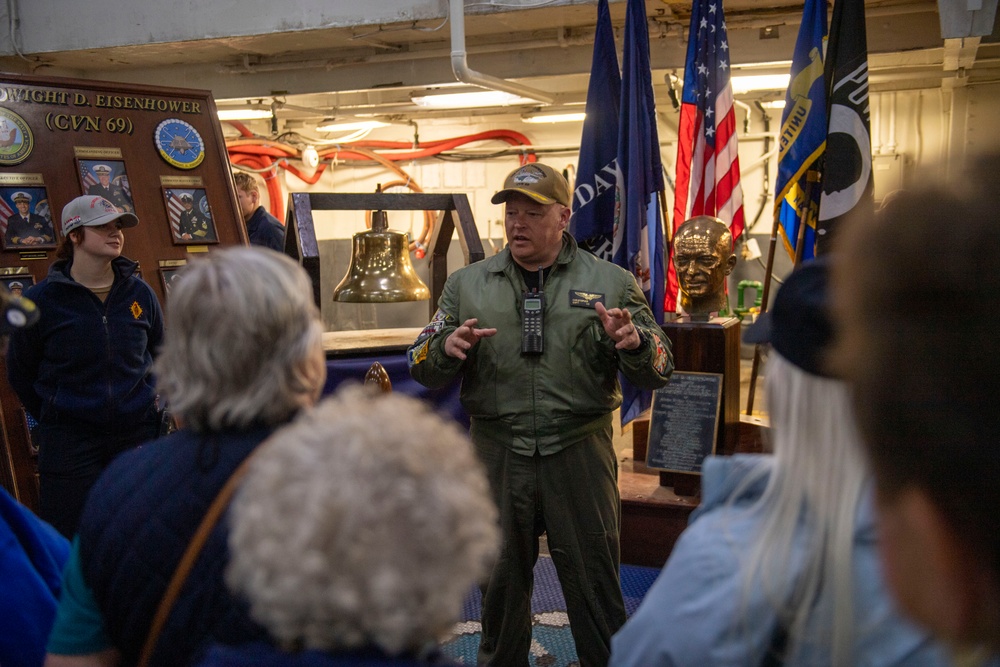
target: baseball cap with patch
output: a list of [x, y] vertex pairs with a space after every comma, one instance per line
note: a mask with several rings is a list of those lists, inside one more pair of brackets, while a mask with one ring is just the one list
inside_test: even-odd
[[64, 236], [74, 229], [83, 226], [98, 226], [120, 219], [122, 228], [137, 226], [139, 220], [134, 214], [120, 211], [109, 201], [99, 196], [85, 195], [74, 199], [62, 209], [62, 232]]
[[499, 204], [505, 202], [511, 193], [518, 193], [524, 195], [537, 202], [543, 204], [559, 203], [565, 206], [570, 206], [570, 190], [567, 182], [560, 172], [547, 165], [538, 162], [525, 165], [516, 169], [507, 176], [503, 189], [494, 194], [491, 200], [493, 204]]

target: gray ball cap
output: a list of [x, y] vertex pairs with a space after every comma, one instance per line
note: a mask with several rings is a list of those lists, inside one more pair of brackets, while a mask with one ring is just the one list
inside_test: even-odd
[[62, 232], [64, 236], [74, 229], [83, 226], [98, 226], [120, 219], [122, 228], [135, 227], [139, 222], [138, 217], [131, 213], [121, 212], [109, 201], [99, 196], [85, 195], [74, 199], [62, 209]]

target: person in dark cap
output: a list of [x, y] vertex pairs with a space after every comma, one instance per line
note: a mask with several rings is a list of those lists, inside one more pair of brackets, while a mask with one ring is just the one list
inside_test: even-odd
[[29, 193], [22, 191], [13, 193], [12, 200], [18, 212], [7, 218], [7, 225], [4, 238], [6, 247], [32, 246], [53, 243], [55, 238], [52, 222], [41, 215], [30, 210], [32, 197]]
[[568, 615], [580, 662], [585, 667], [607, 664], [611, 636], [626, 619], [618, 575], [620, 514], [616, 456], [612, 443], [612, 413], [622, 402], [618, 371], [639, 388], [650, 390], [665, 385], [673, 368], [668, 340], [657, 324], [632, 274], [579, 248], [566, 229], [570, 215], [570, 189], [562, 175], [547, 165], [532, 162], [512, 171], [491, 202], [505, 205], [506, 248], [492, 258], [461, 268], [447, 279], [436, 314], [407, 352], [411, 375], [424, 386], [439, 387], [461, 377], [461, 403], [471, 418], [471, 437], [487, 471], [499, 510], [502, 535], [501, 553], [483, 590], [482, 635], [478, 663], [508, 667], [527, 666], [531, 639], [532, 570], [539, 552], [539, 537], [544, 531], [566, 600]]
[[859, 446], [847, 384], [831, 374], [827, 356], [835, 337], [828, 309], [828, 263], [825, 259], [808, 262], [791, 274], [776, 296], [774, 306], [745, 331], [745, 342], [770, 343], [766, 382], [773, 454], [706, 457], [702, 470], [702, 502], [676, 544], [665, 567], [632, 618], [613, 639], [611, 667], [661, 665], [895, 665], [932, 666], [949, 664], [944, 650], [897, 615], [879, 569], [869, 472]]
[[111, 182], [113, 171], [109, 165], [99, 164], [93, 167], [92, 171], [97, 177], [99, 182], [89, 186], [86, 194], [95, 196], [99, 196], [113, 203], [121, 212], [133, 212], [133, 207], [127, 195], [122, 187], [116, 183]]
[[138, 263], [121, 256], [124, 243], [123, 229], [139, 224], [136, 215], [120, 212], [112, 203], [98, 196], [85, 195], [72, 200], [62, 211], [63, 242], [46, 278], [26, 291], [25, 295], [37, 304], [42, 313], [38, 326], [12, 335], [7, 359], [8, 379], [27, 411], [39, 422], [34, 435], [39, 448], [40, 515], [66, 536], [73, 535], [89, 489], [114, 456], [158, 435], [159, 423], [151, 365], [163, 334], [163, 318], [157, 298], [149, 286], [135, 275]]
[[180, 198], [184, 210], [180, 213], [179, 220], [178, 233], [181, 239], [191, 241], [216, 241], [213, 229], [208, 218], [194, 206], [192, 194], [184, 193]]

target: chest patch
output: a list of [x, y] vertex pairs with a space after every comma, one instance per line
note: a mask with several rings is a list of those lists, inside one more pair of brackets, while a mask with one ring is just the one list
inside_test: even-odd
[[130, 311], [134, 318], [138, 320], [144, 311], [143, 310], [137, 301], [135, 300], [131, 306]]
[[596, 293], [579, 290], [569, 290], [569, 303], [570, 307], [594, 309], [596, 303], [605, 303], [605, 296], [601, 293]]

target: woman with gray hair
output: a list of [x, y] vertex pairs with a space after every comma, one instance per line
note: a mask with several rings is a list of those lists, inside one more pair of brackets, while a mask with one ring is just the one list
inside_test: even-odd
[[117, 458], [94, 486], [86, 505], [67, 569], [56, 623], [48, 644], [47, 664], [137, 664], [148, 640], [148, 665], [187, 665], [209, 639], [238, 643], [266, 635], [228, 594], [221, 577], [227, 558], [225, 521], [211, 529], [157, 637], [153, 619], [183, 556], [212, 504], [235, 470], [276, 428], [316, 401], [325, 381], [325, 360], [321, 342], [322, 329], [308, 276], [293, 260], [267, 249], [235, 248], [216, 251], [184, 268], [166, 306], [169, 329], [155, 367], [160, 393], [167, 399], [182, 429]]
[[225, 576], [230, 587], [247, 598], [253, 618], [267, 628], [279, 648], [259, 643], [236, 647], [215, 646], [202, 666], [250, 665], [435, 665], [434, 647], [456, 621], [465, 595], [487, 570], [498, 542], [497, 517], [483, 469], [463, 431], [430, 411], [421, 401], [398, 394], [380, 395], [355, 386], [346, 388], [271, 437], [254, 459], [230, 510], [230, 562]]

